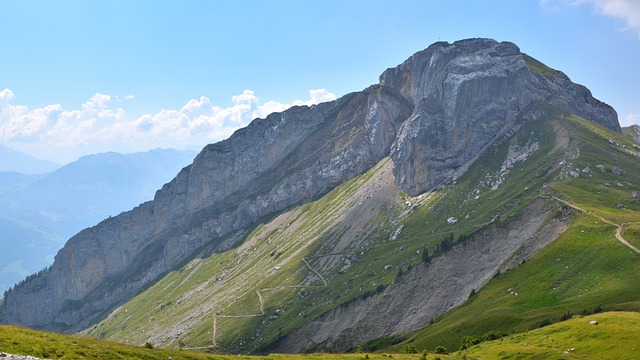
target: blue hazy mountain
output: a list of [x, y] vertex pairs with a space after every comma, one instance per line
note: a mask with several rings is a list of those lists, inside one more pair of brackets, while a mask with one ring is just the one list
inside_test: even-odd
[[48, 174], [28, 175], [15, 172], [0, 172], [0, 245], [3, 255], [0, 259], [0, 291], [5, 290], [28, 275], [50, 265], [56, 252], [63, 246], [67, 239], [82, 229], [96, 224], [106, 218], [131, 209], [141, 203], [153, 199], [156, 190], [160, 189], [164, 183], [170, 181], [181, 168], [191, 163], [197, 152], [166, 149], [158, 149], [142, 153], [122, 154], [112, 152], [85, 156]]
[[39, 174], [51, 172], [61, 167], [61, 165], [50, 161], [39, 159], [9, 148], [0, 144], [0, 172], [16, 172], [24, 174]]

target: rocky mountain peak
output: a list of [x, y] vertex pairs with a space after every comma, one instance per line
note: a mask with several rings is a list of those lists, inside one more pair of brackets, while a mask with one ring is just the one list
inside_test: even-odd
[[620, 131], [616, 113], [611, 107], [593, 98], [588, 90], [582, 86], [574, 84], [562, 73], [549, 69], [555, 76], [545, 76], [537, 72], [528, 62], [531, 58], [521, 53], [516, 44], [488, 39], [469, 39], [452, 43], [435, 43], [425, 50], [415, 54], [402, 64], [383, 73], [380, 78], [380, 84], [394, 89], [413, 104], [413, 113], [403, 123], [391, 152], [395, 167], [396, 183], [412, 196], [428, 190], [464, 171], [466, 165], [488, 145], [502, 136], [517, 129], [523, 123], [517, 119], [534, 117], [527, 109], [533, 104], [543, 102], [599, 123], [616, 131]]
[[384, 157], [391, 156], [396, 184], [410, 195], [422, 193], [462, 173], [470, 163], [490, 145], [520, 128], [526, 121], [536, 121], [540, 104], [576, 114], [620, 132], [616, 113], [611, 107], [593, 98], [588, 90], [555, 71], [544, 72], [513, 44], [487, 39], [470, 39], [452, 43], [437, 43], [415, 54], [402, 64], [383, 73], [378, 84], [328, 103], [296, 107], [258, 119], [226, 140], [205, 147], [193, 163], [157, 192], [154, 200], [79, 233], [59, 252], [51, 269], [36, 276], [6, 295], [2, 321], [26, 326], [71, 331], [83, 329], [99, 320], [116, 306], [126, 301], [186, 260], [204, 251], [209, 253], [227, 250], [242, 240], [246, 228], [265, 216], [323, 195], [335, 187], [372, 167]]

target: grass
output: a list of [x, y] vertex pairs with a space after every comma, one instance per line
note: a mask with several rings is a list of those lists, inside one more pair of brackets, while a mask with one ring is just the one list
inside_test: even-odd
[[[640, 311], [640, 285], [636, 280], [640, 274], [640, 257], [614, 238], [615, 226], [602, 222], [602, 217], [615, 223], [627, 223], [623, 234], [637, 245], [640, 217], [636, 200], [631, 198], [631, 192], [640, 185], [640, 162], [637, 156], [629, 153], [630, 145], [625, 138], [577, 117], [562, 115], [559, 121], [569, 134], [569, 157], [565, 159], [565, 167], [541, 194], [552, 194], [584, 209], [584, 213], [577, 212], [567, 231], [528, 261], [516, 268], [498, 275], [464, 304], [437, 318], [434, 323], [412, 334], [403, 342], [390, 348], [397, 350], [409, 343], [419, 349], [433, 349], [440, 344], [456, 350], [465, 336], [481, 336], [488, 331], [525, 332], [545, 324], [554, 323], [571, 314], [592, 313], [595, 309]], [[568, 175], [568, 170], [580, 170], [580, 175], [577, 179]], [[603, 186], [607, 183], [621, 182], [623, 186]], [[611, 170], [615, 167], [621, 169], [622, 173], [616, 174]], [[591, 167], [591, 172], [581, 172], [585, 167]], [[561, 202], [557, 207], [569, 210]], [[626, 208], [618, 208], [621, 202]]]
[[[481, 344], [451, 356], [452, 359], [466, 358], [471, 359], [602, 359], [636, 359], [640, 350], [640, 345], [637, 341], [640, 335], [640, 314], [632, 312], [608, 312], [584, 317], [577, 316], [566, 321], [524, 333]], [[599, 325], [589, 325], [589, 321], [597, 321]]]
[[335, 355], [327, 354], [291, 355], [274, 354], [267, 356], [250, 356], [216, 355], [178, 350], [171, 350], [133, 346], [114, 342], [45, 332], [8, 326], [0, 326], [0, 351], [15, 354], [34, 356], [39, 358], [58, 359], [138, 359], [150, 360], [155, 359], [193, 360], [208, 359], [231, 360], [334, 360], [342, 359], [349, 360], [386, 360], [390, 359], [403, 360], [434, 359], [442, 356], [430, 355], [423, 357], [418, 354], [341, 354]]
[[[453, 352], [449, 355], [429, 354], [382, 353], [326, 354], [273, 354], [266, 356], [215, 355], [176, 350], [152, 349], [99, 340], [57, 334], [0, 325], [0, 349], [5, 352], [54, 359], [80, 359], [84, 358], [105, 359], [169, 359], [272, 360], [382, 360], [488, 359], [630, 359], [636, 357], [640, 348], [637, 340], [640, 336], [640, 314], [633, 312], [607, 312], [586, 316], [576, 315], [566, 321], [491, 341], [487, 341], [458, 352]], [[590, 321], [597, 321], [598, 325], [590, 325]]]
[[7, 326], [0, 326], [0, 350], [12, 354], [30, 355], [41, 358], [56, 359], [79, 359], [83, 358], [106, 359], [166, 359], [170, 357], [174, 359], [212, 359], [221, 358], [205, 354], [174, 350], [154, 349], [121, 344], [93, 339], [76, 337]]
[[415, 333], [405, 342], [392, 348], [399, 351], [407, 342], [419, 349], [433, 349], [440, 344], [452, 349], [458, 349], [463, 336], [481, 336], [489, 331], [520, 332], [534, 329], [546, 322], [557, 322], [568, 312], [576, 314], [593, 312], [597, 306], [607, 309], [640, 311], [640, 285], [637, 281], [639, 257], [613, 238], [614, 226], [595, 222], [592, 216], [582, 215], [575, 219], [570, 229], [558, 239], [543, 249], [533, 258], [517, 268], [498, 275], [464, 304], [440, 317], [435, 323]]

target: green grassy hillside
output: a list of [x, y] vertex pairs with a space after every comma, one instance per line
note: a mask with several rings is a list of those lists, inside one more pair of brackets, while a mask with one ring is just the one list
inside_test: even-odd
[[[382, 354], [378, 353], [290, 355], [274, 354], [267, 356], [248, 356], [214, 355], [177, 350], [151, 349], [92, 339], [43, 332], [0, 325], [0, 351], [11, 353], [54, 359], [79, 359], [83, 358], [106, 359], [166, 359], [275, 360], [370, 360], [468, 359], [633, 359], [640, 349], [637, 340], [640, 336], [640, 314], [632, 312], [608, 312], [587, 316], [577, 315], [563, 322], [492, 341], [485, 341], [461, 351], [448, 354], [428, 354], [404, 353]], [[598, 325], [590, 325], [590, 321], [597, 321]]]
[[338, 355], [322, 354], [296, 355], [283, 355], [275, 354], [261, 357], [253, 356], [215, 355], [180, 350], [152, 349], [143, 346], [139, 347], [101, 340], [38, 331], [8, 326], [0, 326], [0, 352], [32, 356], [41, 358], [56, 359], [141, 359], [148, 360], [157, 359], [192, 360], [207, 359], [230, 360], [336, 360], [340, 359], [351, 360], [386, 360], [390, 359], [403, 360], [436, 359], [437, 355], [430, 355], [426, 357], [416, 354], [342, 354]]
[[[493, 341], [482, 343], [459, 353], [452, 354], [451, 359], [555, 359], [630, 359], [637, 358], [640, 348], [638, 341], [640, 334], [640, 314], [627, 312], [609, 312], [585, 317], [578, 316], [557, 324]], [[597, 321], [598, 325], [590, 325], [590, 321]]]
[[639, 211], [640, 200], [631, 195], [640, 188], [640, 165], [639, 156], [628, 139], [581, 119], [560, 114], [559, 124], [568, 141], [561, 168], [556, 178], [540, 193], [541, 197], [556, 200], [559, 211], [573, 211], [576, 215], [568, 230], [528, 261], [516, 268], [496, 276], [464, 304], [435, 319], [434, 323], [408, 337], [405, 342], [395, 346], [396, 351], [408, 344], [419, 349], [432, 349], [441, 344], [453, 350], [459, 348], [465, 336], [482, 336], [490, 332], [509, 333], [526, 331], [570, 317], [574, 314], [588, 314], [604, 310], [621, 310], [640, 311], [640, 254], [616, 239], [616, 230], [620, 227], [623, 237], [632, 244], [638, 245]]
[[[407, 211], [400, 193], [393, 187], [381, 192], [370, 187], [390, 182], [390, 163], [387, 159], [367, 173], [342, 185], [318, 201], [294, 208], [256, 226], [239, 247], [228, 252], [195, 259], [181, 269], [172, 273], [118, 310], [102, 323], [90, 330], [90, 335], [128, 342], [143, 343], [149, 339], [159, 346], [230, 353], [251, 351], [275, 340], [280, 336], [344, 302], [379, 291], [394, 280], [397, 271], [381, 271], [385, 264], [380, 259], [399, 245], [395, 243], [387, 244], [390, 235], [400, 224], [402, 213]], [[403, 253], [392, 254], [392, 263], [399, 264], [406, 260]], [[364, 201], [370, 211], [361, 212]], [[427, 202], [429, 197], [414, 202]], [[348, 266], [342, 258], [350, 258]]]
[[210, 359], [221, 358], [205, 354], [174, 350], [150, 349], [143, 346], [139, 347], [98, 340], [32, 330], [8, 326], [0, 326], [0, 351], [12, 354], [28, 355], [41, 358], [54, 359], [80, 359], [84, 358], [97, 359], [161, 359], [165, 360], [169, 358], [178, 359]]

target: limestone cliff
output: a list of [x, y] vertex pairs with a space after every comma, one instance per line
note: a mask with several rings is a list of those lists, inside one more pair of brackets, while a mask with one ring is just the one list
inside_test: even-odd
[[414, 106], [414, 110], [410, 117], [403, 123], [391, 152], [394, 163], [397, 184], [410, 194], [418, 194], [436, 186], [448, 177], [452, 176], [493, 141], [503, 135], [514, 131], [520, 124], [517, 117], [529, 106], [542, 101], [563, 110], [597, 122], [620, 133], [616, 112], [611, 107], [593, 98], [585, 87], [574, 84], [563, 73], [549, 69], [543, 76], [530, 68], [527, 62], [534, 60], [521, 53], [516, 45], [504, 42], [500, 44], [486, 38], [458, 41], [452, 45], [438, 43], [414, 55], [398, 67], [385, 71], [380, 78], [381, 85], [395, 89]]
[[367, 170], [385, 156], [392, 156], [396, 184], [409, 194], [421, 193], [460, 173], [480, 153], [497, 139], [517, 130], [523, 120], [521, 114], [535, 104], [542, 102], [599, 123], [620, 132], [615, 110], [592, 97], [586, 88], [573, 83], [561, 72], [540, 73], [514, 44], [485, 39], [472, 39], [453, 43], [437, 43], [411, 57], [404, 63], [383, 73], [379, 84], [330, 102], [308, 107], [297, 107], [256, 120], [224, 141], [205, 147], [192, 163], [155, 194], [154, 200], [83, 231], [73, 237], [57, 255], [52, 268], [31, 279], [6, 295], [3, 310], [3, 322], [25, 326], [68, 331], [80, 330], [97, 321], [115, 307], [129, 299], [206, 246], [213, 251], [222, 251], [234, 246], [245, 228], [265, 216], [322, 195], [343, 182]]

